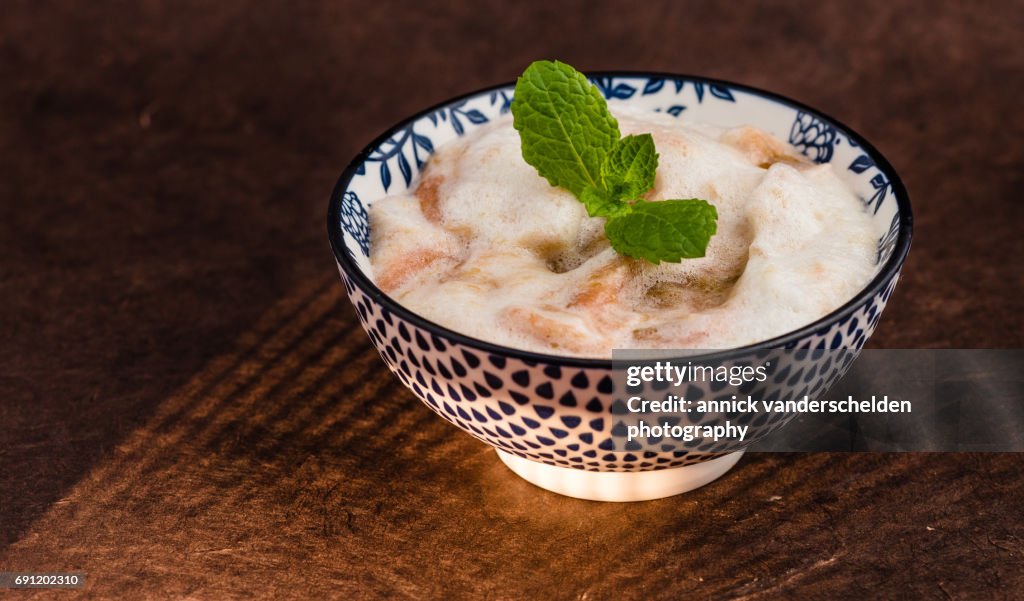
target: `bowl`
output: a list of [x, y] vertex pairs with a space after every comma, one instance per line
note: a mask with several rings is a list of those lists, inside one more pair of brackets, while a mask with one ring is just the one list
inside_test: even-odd
[[[751, 421], [744, 443], [726, 449], [707, 444], [631, 446], [612, 433], [623, 425], [616, 397], [612, 360], [541, 354], [498, 345], [452, 331], [406, 309], [375, 286], [370, 261], [370, 226], [367, 209], [377, 199], [415, 187], [418, 174], [434, 149], [509, 112], [514, 84], [509, 83], [466, 94], [433, 106], [394, 125], [363, 149], [343, 172], [330, 197], [327, 232], [340, 275], [362, 326], [389, 369], [434, 412], [470, 435], [495, 448], [502, 461], [525, 480], [558, 493], [591, 500], [628, 501], [658, 498], [691, 490], [720, 477], [738, 461], [744, 447], [782, 427], [792, 414]], [[910, 245], [913, 218], [907, 192], [889, 162], [857, 133], [821, 112], [776, 94], [726, 81], [684, 75], [640, 72], [605, 72], [588, 75], [610, 104], [624, 103], [686, 119], [725, 126], [754, 125], [786, 141], [816, 163], [830, 163], [861, 199], [878, 232], [877, 273], [867, 286], [835, 311], [804, 327], [754, 345], [689, 358], [720, 362], [742, 362], [775, 349], [840, 349], [846, 354], [843, 362], [826, 352], [802, 353], [798, 358], [802, 368], [791, 377], [769, 379], [767, 392], [784, 399], [823, 392], [844, 373], [872, 333], [896, 284]], [[695, 383], [694, 394], [722, 394], [706, 385]], [[701, 424], [717, 419], [707, 414]]]

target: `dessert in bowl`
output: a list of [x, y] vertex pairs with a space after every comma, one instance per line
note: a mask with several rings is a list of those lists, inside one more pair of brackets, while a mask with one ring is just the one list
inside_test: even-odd
[[[737, 361], [772, 348], [821, 348], [859, 350], [871, 334], [895, 285], [910, 242], [911, 214], [905, 190], [887, 161], [853, 131], [798, 103], [742, 85], [686, 76], [606, 72], [592, 77], [625, 133], [652, 132], [662, 159], [657, 179], [645, 199], [706, 197], [718, 208], [718, 229], [703, 258], [657, 265], [617, 254], [600, 234], [601, 218], [591, 217], [569, 193], [552, 186], [523, 161], [509, 114], [513, 85], [499, 86], [450, 100], [399, 123], [368, 146], [345, 170], [330, 200], [328, 235], [346, 288], [362, 324], [385, 362], [409, 389], [446, 420], [497, 449], [502, 460], [525, 479], [562, 494], [600, 500], [636, 500], [677, 494], [713, 480], [733, 466], [742, 451], [723, 452], [702, 444], [631, 449], [611, 434], [617, 423], [611, 354], [613, 348], [719, 349], [687, 359]], [[849, 365], [820, 357], [807, 376], [775, 383], [783, 397], [825, 390]], [[785, 416], [751, 423], [747, 445], [786, 423]]]

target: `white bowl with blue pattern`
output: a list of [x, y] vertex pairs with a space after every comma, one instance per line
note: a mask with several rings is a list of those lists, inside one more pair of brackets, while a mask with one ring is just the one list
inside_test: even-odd
[[[732, 446], [727, 453], [708, 445], [627, 448], [611, 432], [622, 423], [613, 405], [612, 360], [575, 358], [524, 351], [465, 336], [407, 310], [374, 285], [367, 209], [377, 199], [416, 188], [418, 174], [435, 149], [508, 112], [514, 85], [507, 84], [467, 94], [432, 107], [394, 125], [360, 152], [343, 172], [331, 196], [328, 214], [328, 235], [347, 293], [367, 334], [391, 371], [434, 412], [469, 434], [494, 447], [511, 470], [543, 488], [579, 498], [614, 501], [652, 499], [677, 494], [704, 485], [730, 470], [743, 452]], [[877, 274], [863, 290], [829, 315], [791, 333], [747, 347], [686, 359], [741, 360], [765, 349], [847, 349], [851, 361], [869, 338], [895, 285], [910, 245], [912, 218], [908, 194], [888, 161], [859, 135], [823, 113], [781, 96], [734, 83], [689, 76], [654, 73], [601, 73], [590, 76], [610, 104], [625, 103], [685, 119], [724, 126], [752, 125], [783, 139], [817, 163], [830, 163], [861, 199], [878, 230]], [[810, 356], [806, 377], [779, 378], [770, 392], [785, 398], [821, 394], [846, 371], [850, 361], [832, 361], [828, 352]], [[783, 425], [788, 418], [753, 422], [744, 444], [749, 444]]]

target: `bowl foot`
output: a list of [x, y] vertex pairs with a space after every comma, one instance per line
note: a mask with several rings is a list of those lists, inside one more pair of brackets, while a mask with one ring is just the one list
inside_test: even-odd
[[621, 502], [651, 500], [676, 495], [698, 488], [715, 480], [731, 469], [744, 453], [740, 451], [697, 464], [655, 471], [633, 472], [593, 472], [549, 465], [521, 458], [501, 450], [497, 450], [499, 458], [515, 473], [536, 486], [564, 495], [587, 500]]

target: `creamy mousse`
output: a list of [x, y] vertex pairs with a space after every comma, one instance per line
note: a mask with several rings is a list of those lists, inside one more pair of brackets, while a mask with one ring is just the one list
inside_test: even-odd
[[613, 348], [668, 348], [723, 349], [757, 343], [800, 328], [832, 312], [863, 289], [875, 273], [876, 234], [861, 202], [828, 165], [814, 165], [785, 143], [752, 126], [725, 129], [681, 121], [671, 116], [624, 107], [611, 107], [623, 135], [651, 133], [660, 156], [654, 188], [644, 197], [648, 200], [702, 198], [718, 208], [718, 226], [704, 257], [657, 265], [616, 254], [604, 236], [604, 218], [590, 218], [573, 193], [551, 185], [522, 159], [519, 135], [509, 115], [437, 149], [410, 195], [388, 196], [370, 206], [372, 276], [379, 287], [408, 309], [444, 327], [487, 342], [544, 353], [597, 358], [609, 358]]

